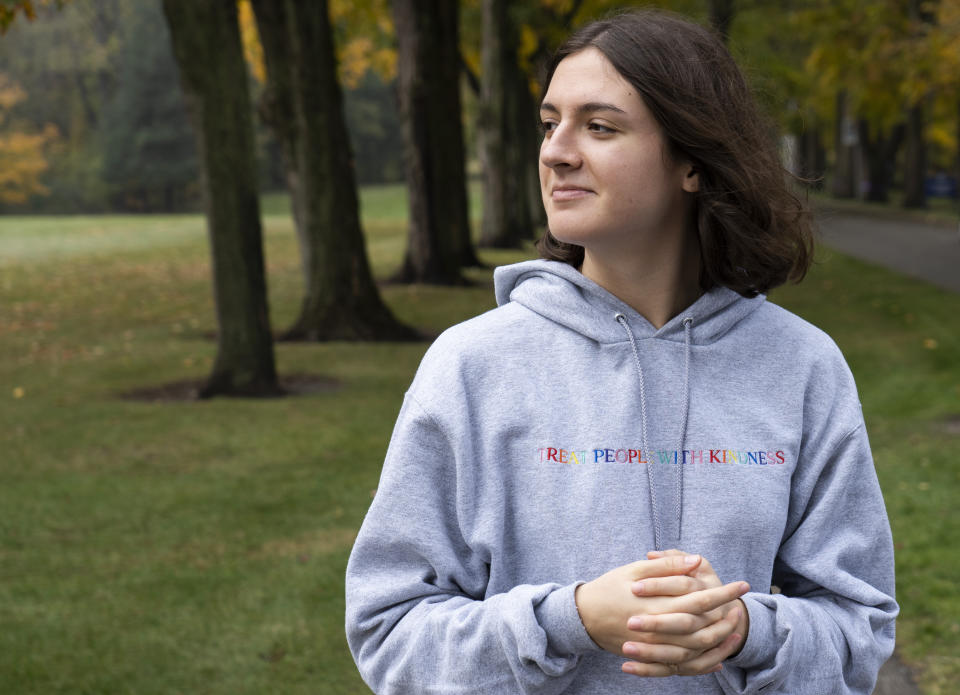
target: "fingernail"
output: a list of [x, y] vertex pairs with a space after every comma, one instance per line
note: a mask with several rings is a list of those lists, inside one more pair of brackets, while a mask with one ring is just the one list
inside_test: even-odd
[[627, 625], [628, 629], [640, 631], [644, 629], [645, 621], [643, 616], [634, 616], [629, 619]]
[[722, 669], [722, 664], [718, 664], [712, 669], [708, 672], [713, 673], [720, 672]]
[[630, 642], [627, 642], [623, 644], [622, 650], [624, 654], [632, 654], [636, 652], [634, 644]]
[[696, 564], [699, 559], [699, 557], [695, 555], [688, 555], [684, 557], [684, 565], [692, 565]]
[[740, 617], [741, 613], [739, 607], [738, 607], [733, 610], [733, 615], [735, 620], [738, 621]]
[[750, 586], [749, 584], [745, 582], [741, 582], [740, 586], [742, 593], [746, 593], [750, 591]]
[[642, 594], [644, 587], [644, 583], [641, 581], [635, 581], [631, 587], [631, 591], [635, 594]]

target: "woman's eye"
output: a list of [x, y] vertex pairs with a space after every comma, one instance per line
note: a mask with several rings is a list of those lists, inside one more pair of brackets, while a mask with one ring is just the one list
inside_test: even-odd
[[541, 130], [545, 133], [549, 133], [556, 128], [556, 123], [549, 121], [541, 121], [540, 126]]
[[611, 128], [598, 123], [590, 123], [588, 126], [589, 129], [594, 132], [600, 134], [608, 134], [616, 132]]

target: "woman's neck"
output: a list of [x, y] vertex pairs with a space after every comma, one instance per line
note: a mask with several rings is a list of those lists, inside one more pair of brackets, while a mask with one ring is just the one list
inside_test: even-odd
[[657, 329], [695, 302], [702, 293], [699, 280], [700, 268], [699, 245], [692, 234], [672, 249], [660, 249], [655, 252], [649, 249], [626, 253], [619, 249], [607, 254], [586, 248], [581, 273], [619, 298], [643, 316]]

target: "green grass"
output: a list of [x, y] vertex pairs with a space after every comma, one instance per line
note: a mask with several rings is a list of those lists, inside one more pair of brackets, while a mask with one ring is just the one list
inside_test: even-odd
[[[342, 578], [351, 541], [369, 503], [399, 403], [426, 345], [277, 345], [281, 373], [310, 372], [339, 380], [336, 391], [279, 400], [216, 400], [200, 403], [143, 403], [119, 399], [121, 391], [206, 375], [215, 353], [206, 336], [215, 329], [204, 224], [199, 216], [0, 218], [0, 693], [365, 693], [343, 639]], [[947, 693], [960, 675], [960, 600], [953, 586], [960, 521], [953, 509], [960, 490], [960, 341], [956, 329], [958, 296], [830, 253], [802, 286], [776, 291], [774, 299], [826, 329], [843, 348], [857, 377], [897, 544], [898, 586], [903, 609], [897, 636], [903, 656], [923, 670], [926, 693]], [[383, 286], [384, 297], [401, 317], [432, 333], [494, 305], [487, 271], [474, 271], [478, 286], [453, 289]], [[294, 237], [283, 197], [271, 197], [264, 204], [272, 322], [279, 329], [294, 319], [302, 286]], [[369, 250], [377, 277], [388, 277], [404, 251], [405, 201], [400, 187], [376, 187], [362, 193]], [[482, 256], [492, 265], [524, 258], [524, 253], [497, 252]]]

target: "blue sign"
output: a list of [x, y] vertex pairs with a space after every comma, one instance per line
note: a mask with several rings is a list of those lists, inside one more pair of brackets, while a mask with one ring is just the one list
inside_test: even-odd
[[957, 178], [943, 173], [939, 173], [926, 178], [925, 183], [925, 192], [927, 197], [946, 198], [957, 198], [958, 192]]

